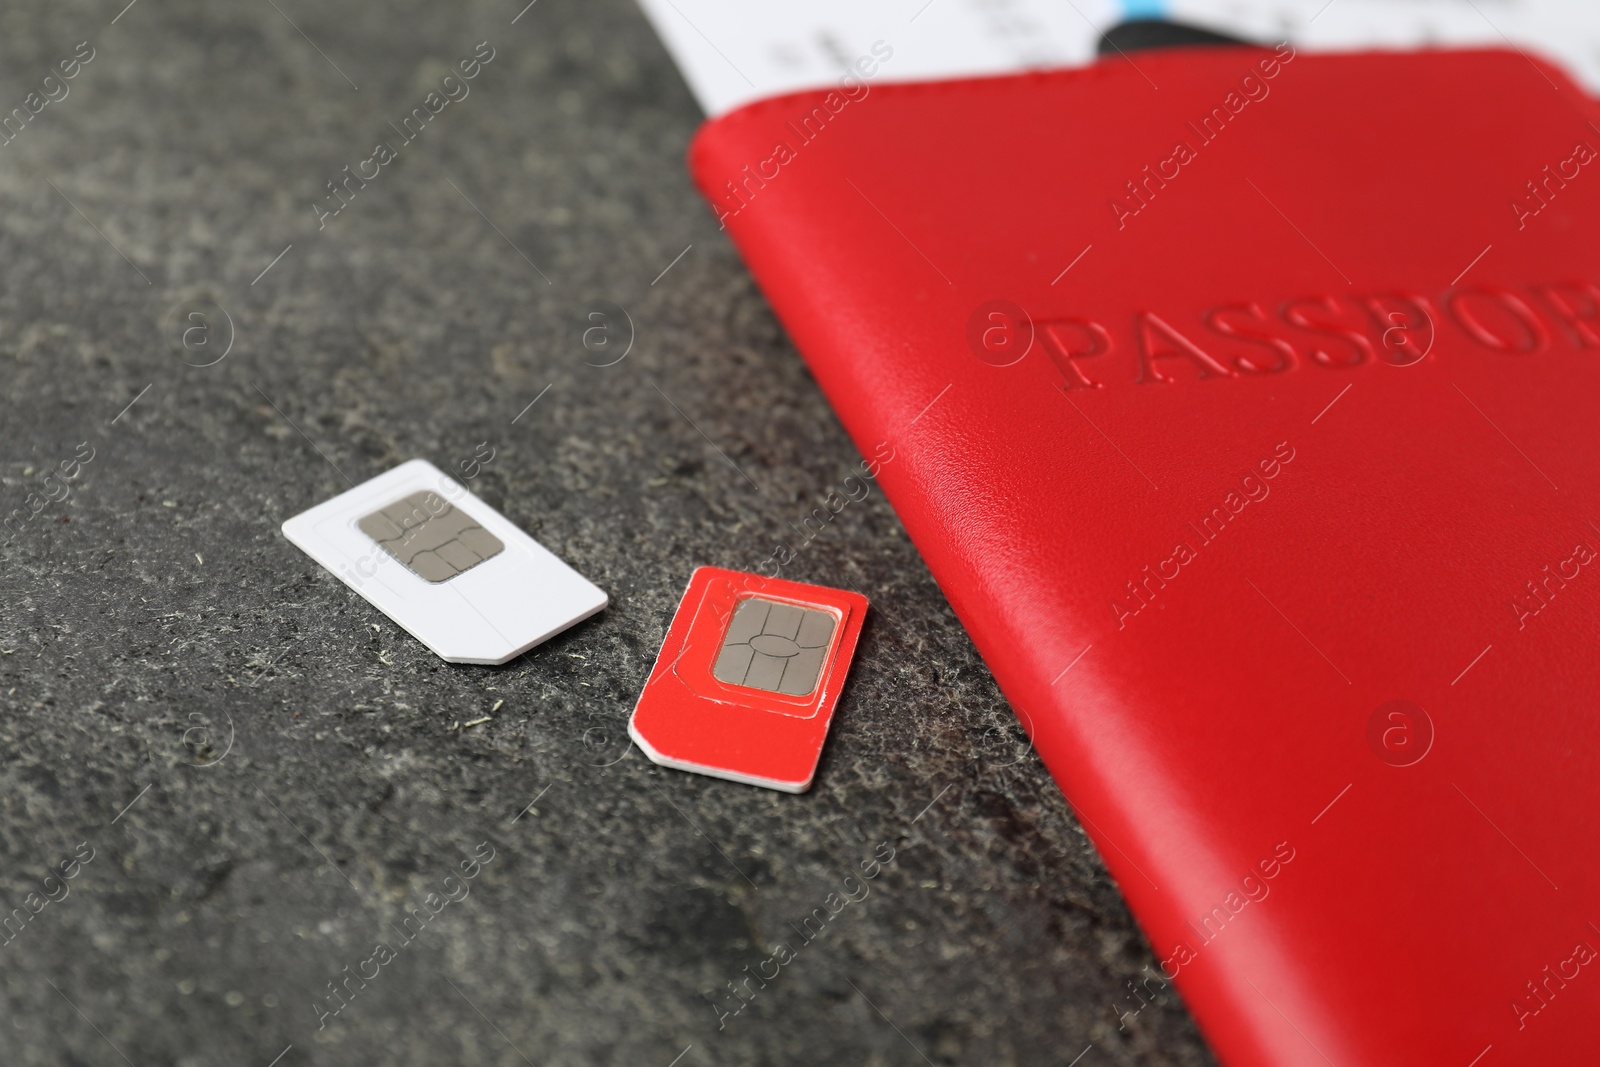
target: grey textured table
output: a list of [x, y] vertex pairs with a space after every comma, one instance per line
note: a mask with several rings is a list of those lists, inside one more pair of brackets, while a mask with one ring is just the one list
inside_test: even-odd
[[[24, 109], [0, 151], [0, 514], [3, 827], [0, 1062], [11, 1065], [876, 1064], [1069, 1064], [1202, 1064], [1210, 1057], [1173, 992], [1120, 1024], [1125, 983], [1153, 960], [1098, 860], [880, 493], [847, 506], [785, 574], [865, 592], [875, 605], [813, 792], [798, 798], [655, 768], [629, 747], [623, 727], [691, 568], [704, 563], [752, 569], [860, 460], [686, 174], [682, 156], [700, 115], [653, 33], [626, 1], [444, 4], [38, 0], [0, 12], [0, 110]], [[455, 471], [483, 447], [474, 490], [611, 594], [609, 610], [503, 668], [447, 666], [282, 539], [282, 519], [413, 456]], [[585, 313], [601, 299], [625, 307], [636, 334], [627, 358], [610, 366], [578, 342]], [[885, 842], [895, 859], [808, 944], [794, 928]], [[494, 58], [407, 143], [397, 128], [485, 40]], [[399, 147], [335, 217], [327, 183], [362, 165], [380, 139]], [[793, 956], [737, 1016], [730, 990], [782, 942]], [[84, 40], [94, 52], [71, 81], [42, 82]]]

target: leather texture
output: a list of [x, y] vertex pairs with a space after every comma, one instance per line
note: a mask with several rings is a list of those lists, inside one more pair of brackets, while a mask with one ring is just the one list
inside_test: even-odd
[[1222, 1060], [1230, 1065], [1578, 1064], [1600, 1058], [1600, 861], [1596, 845], [1600, 504], [1600, 164], [1596, 108], [1561, 71], [1513, 51], [1318, 55], [1209, 47], [1061, 72], [793, 95], [761, 102], [706, 124], [691, 150], [691, 168], [859, 448], [894, 447], [879, 480]]

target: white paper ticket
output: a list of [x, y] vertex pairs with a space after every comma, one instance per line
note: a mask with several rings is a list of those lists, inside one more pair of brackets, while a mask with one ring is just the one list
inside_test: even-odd
[[1106, 28], [1132, 17], [1165, 17], [1271, 44], [1285, 40], [1310, 51], [1439, 46], [1510, 46], [1557, 61], [1592, 90], [1600, 90], [1600, 5], [1588, 0], [876, 0], [639, 0], [708, 116], [717, 116], [751, 101], [791, 91], [828, 86], [849, 75], [871, 81], [916, 81], [1086, 64], [1094, 60], [1097, 40]]

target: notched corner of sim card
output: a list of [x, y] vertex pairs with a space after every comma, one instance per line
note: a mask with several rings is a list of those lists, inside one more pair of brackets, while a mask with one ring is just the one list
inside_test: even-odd
[[741, 773], [726, 768], [672, 758], [657, 750], [636, 726], [637, 708], [629, 717], [627, 728], [629, 736], [644, 754], [653, 764], [675, 770], [684, 771], [742, 784], [771, 789], [795, 795], [806, 793], [812, 788], [820, 762], [821, 748], [803, 780], [783, 780]]
[[[321, 563], [321, 560], [317, 558], [310, 540], [311, 530], [314, 522], [310, 508], [286, 519], [280, 523], [280, 532], [288, 542], [312, 558], [313, 562]], [[347, 584], [351, 584], [350, 579], [339, 570], [324, 564], [323, 568], [338, 577]]]

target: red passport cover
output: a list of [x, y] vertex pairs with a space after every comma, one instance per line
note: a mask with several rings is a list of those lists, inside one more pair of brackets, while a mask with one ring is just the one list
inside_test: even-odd
[[706, 124], [690, 153], [693, 171], [859, 448], [894, 447], [880, 482], [1220, 1056], [1228, 1064], [1572, 1064], [1600, 1058], [1600, 871], [1596, 843], [1600, 502], [1600, 173], [1596, 106], [1559, 70], [1513, 51], [1322, 55], [1230, 48], [1146, 54], [1056, 73], [798, 94], [760, 102]]

